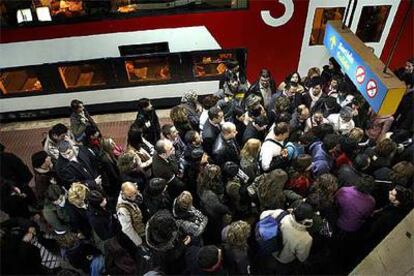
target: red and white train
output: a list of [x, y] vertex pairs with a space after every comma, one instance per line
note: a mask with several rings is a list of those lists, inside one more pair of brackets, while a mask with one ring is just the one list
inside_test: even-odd
[[[0, 97], [1, 119], [18, 119], [48, 116], [65, 113], [71, 100], [75, 98], [81, 99], [95, 111], [112, 111], [132, 108], [131, 102], [143, 97], [149, 97], [162, 106], [172, 105], [186, 90], [195, 89], [201, 94], [215, 93], [218, 88], [218, 82], [227, 60], [237, 60], [251, 82], [255, 80], [261, 68], [269, 68], [278, 83], [291, 72], [298, 71], [303, 77], [310, 67], [321, 67], [326, 64], [329, 57], [322, 43], [326, 20], [343, 20], [384, 62], [387, 58], [403, 22], [403, 17], [411, 5], [408, 0], [240, 0], [158, 0], [146, 0], [124, 1], [127, 5], [118, 7], [119, 16], [95, 18], [83, 16], [82, 20], [54, 22], [54, 16], [61, 11], [70, 13], [70, 9], [64, 3], [76, 5], [82, 4], [82, 0], [38, 0], [27, 9], [18, 9], [16, 15], [22, 26], [2, 28], [0, 38]], [[411, 13], [390, 65], [392, 69], [402, 65], [413, 53], [413, 13]], [[120, 0], [95, 0], [95, 4], [116, 2]], [[44, 6], [38, 2], [50, 2]]]

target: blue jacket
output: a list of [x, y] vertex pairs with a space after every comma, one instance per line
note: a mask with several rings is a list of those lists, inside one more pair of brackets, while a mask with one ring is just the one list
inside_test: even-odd
[[327, 173], [329, 173], [332, 168], [334, 164], [334, 159], [327, 153], [326, 153], [322, 147], [322, 142], [320, 141], [316, 141], [310, 146], [310, 150], [312, 157], [312, 170], [314, 177]]

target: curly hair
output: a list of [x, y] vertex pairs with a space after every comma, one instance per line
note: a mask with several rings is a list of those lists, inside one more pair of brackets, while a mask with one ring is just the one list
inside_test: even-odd
[[247, 241], [250, 235], [251, 231], [251, 226], [247, 222], [240, 220], [238, 221], [232, 222], [228, 227], [228, 229], [226, 237], [226, 242], [232, 247], [234, 247], [242, 249], [247, 249], [248, 246]]
[[319, 198], [320, 204], [326, 205], [330, 205], [334, 200], [334, 195], [338, 188], [338, 181], [336, 177], [332, 174], [321, 174], [315, 181], [310, 190], [311, 194], [315, 193], [317, 194]]
[[170, 117], [174, 124], [180, 123], [184, 123], [188, 122], [188, 113], [186, 108], [180, 105], [173, 107], [170, 112]]

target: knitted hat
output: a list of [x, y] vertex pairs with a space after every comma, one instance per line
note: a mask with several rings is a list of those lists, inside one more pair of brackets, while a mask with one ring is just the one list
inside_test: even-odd
[[31, 158], [33, 168], [40, 168], [43, 164], [48, 156], [48, 154], [44, 151], [41, 151], [34, 153]]

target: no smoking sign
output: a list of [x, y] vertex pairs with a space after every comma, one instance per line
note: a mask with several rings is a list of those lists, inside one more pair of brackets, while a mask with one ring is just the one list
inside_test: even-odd
[[376, 95], [378, 91], [378, 87], [376, 81], [373, 79], [371, 79], [367, 82], [366, 89], [367, 94], [370, 98], [374, 98]]
[[360, 66], [358, 66], [356, 70], [356, 75], [355, 73], [356, 81], [360, 84], [361, 84], [365, 81], [366, 73], [364, 67]]

